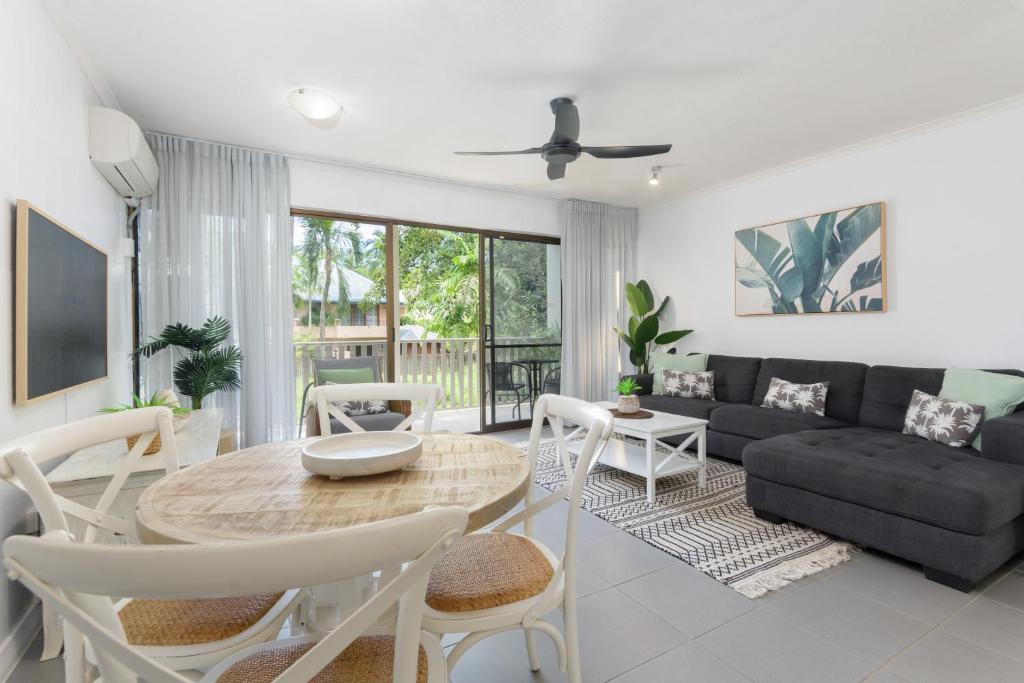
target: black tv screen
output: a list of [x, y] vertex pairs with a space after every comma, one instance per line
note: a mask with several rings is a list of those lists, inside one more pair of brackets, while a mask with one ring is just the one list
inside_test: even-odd
[[20, 404], [41, 400], [85, 384], [105, 379], [108, 375], [107, 324], [107, 253], [24, 200], [18, 200], [15, 242], [15, 333], [15, 401]]

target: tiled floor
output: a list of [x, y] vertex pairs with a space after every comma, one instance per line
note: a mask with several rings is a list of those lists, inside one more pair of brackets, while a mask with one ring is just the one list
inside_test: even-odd
[[[873, 552], [858, 553], [851, 561], [753, 601], [591, 515], [583, 514], [579, 538], [579, 609], [584, 681], [588, 682], [651, 683], [682, 681], [736, 683], [747, 681], [824, 683], [867, 680], [876, 683], [1024, 682], [1024, 557], [1015, 560], [969, 596], [925, 580], [918, 568]], [[465, 655], [453, 672], [454, 683], [542, 683], [567, 680], [556, 671], [554, 650], [548, 640], [538, 636], [543, 671], [532, 674], [527, 664], [523, 636], [517, 632], [507, 632], [483, 641]], [[54, 662], [40, 664], [25, 658], [10, 681], [42, 683], [62, 681], [60, 666]], [[561, 518], [566, 508], [557, 506], [542, 514], [536, 525], [537, 536], [557, 550], [563, 546]], [[527, 439], [525, 430], [498, 435], [513, 442]], [[559, 614], [549, 616], [560, 627]]]

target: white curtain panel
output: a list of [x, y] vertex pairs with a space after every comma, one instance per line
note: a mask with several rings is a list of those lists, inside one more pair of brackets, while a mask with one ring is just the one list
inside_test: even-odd
[[[163, 134], [146, 135], [161, 170], [157, 191], [142, 201], [139, 229], [141, 328], [143, 340], [159, 333], [165, 325], [178, 322], [199, 327], [207, 317], [222, 315], [232, 323], [233, 340], [242, 350], [241, 392], [220, 392], [208, 398], [203, 407], [224, 407], [226, 427], [238, 429], [242, 446], [294, 437], [297, 419], [292, 331], [292, 233], [288, 163], [283, 156], [236, 147], [190, 140]], [[165, 350], [142, 364], [143, 387], [148, 393], [171, 385], [175, 352]]]
[[563, 203], [561, 219], [561, 261], [563, 284], [562, 393], [589, 401], [608, 400], [621, 372], [633, 370], [612, 327], [624, 328], [629, 317], [624, 294], [624, 282], [634, 280], [636, 267], [637, 211], [579, 200], [568, 200]]

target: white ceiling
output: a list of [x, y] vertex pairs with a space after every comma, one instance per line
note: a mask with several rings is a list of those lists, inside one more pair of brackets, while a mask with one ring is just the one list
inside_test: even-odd
[[[640, 206], [1024, 93], [1024, 10], [1017, 0], [236, 0], [48, 0], [71, 17], [85, 48], [126, 112], [147, 129], [531, 193]], [[549, 137], [554, 123], [547, 102], [558, 95], [575, 97], [581, 114], [583, 145], [674, 143], [670, 154], [647, 159], [599, 160], [585, 156], [569, 166], [565, 181], [548, 181], [540, 157], [455, 157], [453, 149], [508, 150], [541, 145]], [[288, 92], [304, 84], [336, 92], [347, 113], [335, 128], [324, 130], [312, 126], [285, 105]], [[651, 164], [667, 165], [660, 188], [649, 187], [645, 177]]]

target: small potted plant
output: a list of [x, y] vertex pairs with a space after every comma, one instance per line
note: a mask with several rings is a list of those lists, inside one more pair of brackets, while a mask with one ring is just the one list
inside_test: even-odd
[[640, 409], [640, 402], [637, 393], [641, 387], [632, 377], [621, 378], [615, 389], [619, 395], [617, 405], [618, 412], [622, 414], [632, 414], [637, 413]]
[[[171, 391], [155, 392], [150, 398], [145, 399], [133, 394], [131, 402], [102, 409], [101, 413], [114, 413], [149, 407], [167, 407], [173, 411], [175, 418], [175, 430], [179, 429], [190, 411], [180, 406], [177, 399]], [[162, 446], [160, 434], [158, 432], [142, 455], [151, 455], [159, 452]], [[142, 434], [126, 437], [129, 451], [142, 436]]]

